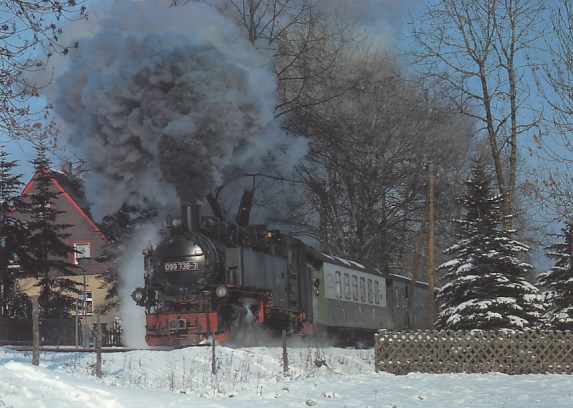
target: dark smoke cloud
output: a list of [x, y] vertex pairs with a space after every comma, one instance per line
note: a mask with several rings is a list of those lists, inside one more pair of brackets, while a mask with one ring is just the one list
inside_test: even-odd
[[96, 202], [95, 214], [103, 215], [115, 210], [130, 194], [148, 198], [161, 207], [202, 200], [208, 192], [238, 172], [253, 172], [281, 151], [280, 160], [275, 162], [276, 167], [290, 168], [306, 153], [306, 142], [301, 138], [288, 137], [279, 130], [273, 116], [276, 79], [273, 73], [270, 57], [255, 48], [245, 39], [245, 35], [228, 20], [206, 4], [191, 2], [186, 6], [170, 7], [170, 1], [128, 1], [122, 0], [105, 9], [97, 9], [90, 15], [97, 21], [79, 41], [79, 47], [70, 54], [65, 73], [57, 79], [56, 112], [69, 126], [69, 144], [76, 150], [75, 154], [85, 159], [93, 175], [88, 187], [89, 198]]

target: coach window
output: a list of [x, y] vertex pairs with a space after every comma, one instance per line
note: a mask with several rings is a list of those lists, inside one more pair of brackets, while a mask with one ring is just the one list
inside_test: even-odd
[[358, 279], [356, 275], [353, 275], [352, 278], [352, 293], [353, 299], [354, 301], [358, 301]]
[[380, 294], [379, 285], [379, 281], [374, 281], [374, 299], [376, 304], [379, 304], [380, 302]]
[[344, 273], [344, 295], [347, 300], [351, 299], [350, 298], [350, 278], [348, 273]]
[[361, 277], [360, 280], [360, 286], [361, 300], [362, 302], [366, 302], [366, 295], [365, 282], [365, 278]]
[[336, 294], [337, 298], [341, 298], [342, 296], [341, 276], [341, 273], [338, 271], [336, 271], [335, 274], [336, 290]]
[[373, 284], [371, 279], [368, 279], [368, 288], [367, 286], [368, 292], [368, 303], [373, 303]]

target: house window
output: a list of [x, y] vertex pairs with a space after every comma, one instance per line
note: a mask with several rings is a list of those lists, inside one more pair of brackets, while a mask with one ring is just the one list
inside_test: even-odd
[[93, 295], [91, 291], [86, 291], [85, 294], [85, 305], [84, 302], [84, 296], [83, 292], [79, 294], [78, 295], [78, 315], [83, 316], [84, 314], [84, 309], [85, 307], [86, 315], [93, 315]]
[[78, 260], [81, 259], [90, 258], [90, 243], [88, 242], [78, 242], [73, 244], [74, 246], [74, 264], [79, 264]]

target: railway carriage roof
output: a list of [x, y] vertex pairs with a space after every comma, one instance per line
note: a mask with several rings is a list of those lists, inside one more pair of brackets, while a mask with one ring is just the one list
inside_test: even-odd
[[309, 252], [314, 259], [323, 263], [324, 262], [363, 272], [387, 278], [389, 274], [386, 274], [378, 270], [373, 268], [369, 268], [360, 263], [342, 258], [326, 254], [313, 249], [312, 248]]
[[[323, 263], [328, 263], [345, 267], [367, 273], [383, 277], [389, 280], [400, 281], [404, 283], [411, 283], [411, 278], [402, 275], [391, 273], [385, 273], [376, 269], [367, 267], [357, 262], [326, 254], [311, 248], [309, 252], [314, 260]], [[428, 287], [428, 282], [417, 281], [415, 286]]]
[[[411, 278], [402, 275], [394, 274], [389, 274], [389, 278], [395, 281], [401, 281], [405, 283], [409, 283], [411, 282]], [[416, 285], [418, 286], [422, 286], [427, 288], [429, 286], [427, 282], [420, 281], [416, 281]]]

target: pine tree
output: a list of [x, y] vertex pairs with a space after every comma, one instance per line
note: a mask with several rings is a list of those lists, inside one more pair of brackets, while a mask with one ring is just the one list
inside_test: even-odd
[[32, 162], [35, 170], [34, 178], [36, 190], [25, 197], [30, 205], [31, 220], [28, 224], [30, 235], [28, 241], [28, 253], [33, 260], [24, 270], [29, 274], [40, 278], [36, 286], [39, 287], [39, 301], [42, 318], [63, 318], [68, 317], [76, 302], [76, 295], [80, 292], [78, 288], [79, 284], [61, 276], [75, 274], [76, 266], [68, 261], [75, 250], [64, 241], [70, 236], [65, 231], [71, 225], [58, 223], [58, 216], [63, 212], [56, 209], [54, 203], [61, 192], [53, 191], [50, 168], [51, 163], [47, 155], [47, 147], [42, 139], [36, 147], [36, 156]]
[[151, 206], [147, 207], [138, 205], [132, 205], [124, 203], [121, 208], [114, 213], [103, 218], [99, 226], [101, 230], [109, 240], [109, 244], [104, 250], [104, 254], [96, 261], [106, 262], [110, 262], [111, 266], [102, 274], [102, 279], [104, 283], [108, 288], [108, 292], [106, 296], [106, 306], [101, 309], [101, 312], [105, 312], [119, 305], [119, 272], [116, 265], [120, 262], [122, 249], [126, 242], [132, 237], [138, 226], [151, 221], [157, 216], [157, 210]]
[[467, 193], [460, 201], [465, 211], [465, 218], [456, 221], [461, 227], [462, 237], [455, 245], [446, 250], [446, 254], [452, 254], [455, 258], [437, 267], [446, 271], [444, 284], [437, 298], [440, 304], [440, 310], [436, 324], [440, 328], [458, 330], [481, 329], [489, 330], [530, 328], [538, 322], [541, 308], [536, 299], [537, 288], [526, 281], [527, 271], [532, 267], [516, 258], [518, 254], [527, 252], [529, 248], [525, 245], [510, 238], [510, 232], [504, 232], [502, 227], [501, 204], [501, 197], [491, 195], [491, 176], [487, 171], [485, 165], [480, 159], [476, 159], [472, 170], [471, 179], [466, 182]]
[[545, 318], [550, 327], [557, 330], [573, 330], [573, 219], [565, 224], [561, 236], [564, 241], [555, 243], [549, 246], [547, 256], [555, 260], [554, 266], [548, 271], [539, 275], [538, 278], [539, 284], [549, 290], [548, 296], [549, 306]]
[[27, 263], [28, 257], [25, 251], [28, 231], [24, 222], [10, 216], [15, 213], [22, 213], [26, 211], [26, 206], [20, 195], [23, 185], [20, 174], [12, 174], [18, 164], [16, 160], [8, 160], [8, 154], [4, 146], [0, 144], [0, 317], [25, 317], [26, 305], [31, 305], [29, 298], [18, 288], [16, 270], [17, 266]]

